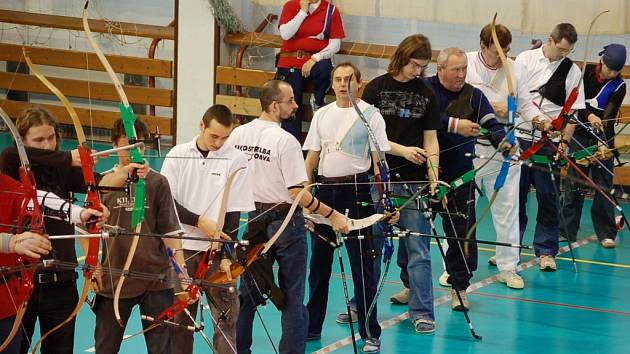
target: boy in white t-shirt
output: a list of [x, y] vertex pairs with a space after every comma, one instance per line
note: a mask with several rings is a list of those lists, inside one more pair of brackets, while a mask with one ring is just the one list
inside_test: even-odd
[[[248, 214], [250, 220], [245, 238], [250, 240], [251, 246], [265, 242], [275, 234], [286, 217], [292, 218], [285, 229], [269, 251], [264, 262], [277, 262], [279, 266], [278, 275], [279, 286], [286, 298], [281, 317], [282, 335], [279, 347], [279, 353], [304, 353], [307, 330], [308, 314], [303, 303], [304, 299], [306, 271], [307, 248], [303, 215], [300, 207], [292, 215], [288, 215], [290, 205], [308, 181], [301, 148], [297, 140], [280, 126], [281, 122], [291, 118], [297, 108], [292, 89], [287, 82], [273, 80], [264, 84], [259, 97], [263, 111], [259, 118], [235, 129], [228, 143], [245, 152], [249, 157], [249, 165], [255, 184], [253, 190], [256, 210]], [[237, 348], [239, 353], [251, 353], [253, 321], [257, 304], [255, 300], [256, 286], [246, 272], [241, 280], [240, 297], [241, 308], [237, 325]], [[339, 232], [348, 233], [348, 221], [346, 217], [318, 200], [306, 191], [299, 201], [300, 205], [312, 212], [329, 218], [334, 230]]]
[[[186, 240], [182, 242], [188, 275], [194, 276], [207, 250], [212, 247], [216, 248], [214, 265], [219, 264], [221, 271], [230, 267], [229, 246], [219, 247], [219, 242], [210, 243], [207, 238], [216, 238], [220, 224], [225, 224], [221, 230], [236, 240], [240, 214], [254, 209], [252, 194], [252, 182], [246, 156], [225, 142], [231, 134], [233, 126], [233, 116], [229, 109], [222, 105], [213, 105], [205, 113], [200, 123], [200, 134], [191, 141], [175, 146], [167, 155], [161, 171], [168, 179], [179, 217], [187, 236], [197, 237], [201, 240]], [[203, 286], [213, 317], [219, 324], [214, 324], [213, 349], [220, 353], [234, 352], [235, 347], [236, 325], [239, 307], [238, 292], [231, 292], [223, 287]], [[178, 326], [174, 331], [171, 351], [179, 353], [193, 353], [193, 332]], [[227, 179], [234, 174], [230, 190], [226, 210], [221, 211], [221, 202], [226, 189]], [[184, 313], [175, 317], [175, 321], [187, 325], [191, 322]], [[197, 311], [197, 304], [189, 305], [189, 310], [194, 319]]]

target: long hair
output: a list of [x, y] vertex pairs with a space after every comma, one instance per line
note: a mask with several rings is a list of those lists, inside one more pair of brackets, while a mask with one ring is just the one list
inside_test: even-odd
[[432, 55], [431, 45], [428, 37], [421, 34], [415, 34], [407, 37], [399, 44], [391, 58], [388, 68], [388, 73], [394, 76], [398, 75], [401, 71], [403, 67], [409, 63], [410, 59], [430, 60]]
[[54, 130], [57, 142], [55, 150], [58, 150], [61, 142], [61, 137], [58, 123], [49, 111], [41, 107], [32, 107], [24, 110], [20, 113], [16, 121], [16, 127], [21, 138], [24, 140], [30, 128], [37, 126], [48, 125], [54, 128]]

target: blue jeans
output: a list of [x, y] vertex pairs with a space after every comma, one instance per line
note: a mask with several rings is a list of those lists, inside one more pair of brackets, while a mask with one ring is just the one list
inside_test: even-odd
[[[94, 333], [96, 353], [118, 353], [122, 342], [125, 328], [120, 326], [115, 317], [113, 307], [113, 299], [100, 295], [96, 295], [93, 310], [96, 316], [96, 324]], [[124, 324], [127, 322], [135, 305], [139, 305], [140, 313], [146, 315], [156, 318], [164, 310], [173, 304], [175, 300], [173, 289], [167, 289], [156, 291], [148, 291], [142, 295], [132, 298], [120, 299], [119, 301], [121, 318]], [[144, 334], [148, 353], [171, 353], [171, 344], [173, 327], [166, 325], [162, 325]], [[154, 323], [147, 321], [142, 321], [142, 326], [145, 329]]]
[[[519, 205], [520, 238], [522, 243], [528, 220], [526, 204], [530, 186], [534, 186], [536, 190], [536, 197], [538, 206], [534, 239], [534, 248], [536, 256], [547, 255], [554, 256], [558, 253], [559, 243], [559, 195], [555, 192], [560, 190], [559, 181], [559, 174], [552, 180], [548, 165], [537, 164], [535, 167], [530, 167], [525, 164], [521, 166]], [[548, 146], [544, 146], [536, 155], [550, 155], [554, 154], [554, 150]], [[519, 139], [520, 146], [524, 151], [531, 146], [531, 142], [523, 139]], [[559, 172], [558, 166], [554, 166], [551, 171]]]
[[[378, 254], [374, 260], [373, 265], [374, 278], [376, 278], [377, 284], [380, 279], [381, 275], [382, 251], [383, 252], [385, 238], [378, 236], [382, 234], [382, 223], [377, 223], [373, 225], [372, 230], [373, 235], [375, 236], [373, 241], [374, 249]], [[350, 307], [352, 312], [357, 312], [357, 306], [356, 299], [353, 295], [349, 301]]]
[[277, 75], [290, 84], [293, 90], [295, 100], [298, 105], [298, 109], [293, 120], [282, 120], [282, 128], [295, 136], [298, 141], [302, 141], [302, 121], [304, 114], [304, 108], [302, 102], [302, 96], [303, 88], [307, 80], [311, 80], [314, 85], [314, 90], [313, 94], [315, 99], [315, 103], [320, 107], [325, 105], [325, 96], [330, 87], [331, 81], [331, 72], [333, 67], [331, 59], [325, 59], [319, 61], [314, 65], [308, 78], [302, 76], [301, 68], [278, 68]]
[[[281, 318], [282, 334], [279, 347], [280, 353], [305, 353], [305, 348], [308, 319], [308, 313], [304, 305], [307, 252], [306, 234], [302, 212], [300, 210], [295, 212], [286, 228], [266, 256], [277, 262], [279, 266], [278, 275], [278, 284], [286, 297], [286, 308], [282, 311]], [[240, 313], [237, 321], [236, 338], [238, 353], [251, 353], [253, 324], [256, 308], [253, 299], [257, 290], [253, 288], [250, 282], [242, 278], [240, 286]], [[269, 212], [265, 214], [257, 220], [268, 223], [265, 233], [269, 239], [278, 229], [286, 214]], [[264, 210], [257, 210], [249, 213], [249, 220], [256, 218]]]
[[[375, 306], [369, 318], [368, 328], [366, 328], [366, 314], [375, 297], [378, 278], [375, 277], [374, 268], [375, 257], [368, 253], [376, 249], [369, 230], [351, 231], [350, 236], [367, 235], [366, 239], [360, 240], [355, 238], [344, 241], [348, 255], [354, 288], [354, 295], [357, 307], [359, 331], [361, 338], [380, 338], [381, 329], [377, 319], [377, 311]], [[309, 335], [320, 335], [322, 330], [327, 308], [330, 280], [335, 249], [328, 243], [317, 237], [312, 237], [312, 255], [310, 263], [309, 284], [310, 293], [307, 307], [309, 311]], [[318, 191], [318, 199], [342, 213], [348, 210], [350, 218], [362, 218], [371, 215], [375, 209], [371, 206], [360, 205], [356, 202], [371, 202], [369, 186], [365, 184], [336, 186], [322, 185]], [[317, 232], [330, 240], [335, 240], [335, 235], [331, 227], [322, 225], [316, 225]], [[357, 182], [368, 182], [367, 178]]]
[[[433, 293], [430, 248], [430, 238], [422, 236], [409, 236], [400, 238], [397, 259], [397, 263], [401, 269], [401, 279], [405, 287], [410, 288], [410, 294], [408, 306], [412, 320], [419, 319], [425, 319], [434, 320]], [[404, 228], [415, 232], [419, 232], [425, 234], [430, 234], [431, 230], [427, 219], [419, 209], [418, 203], [416, 203], [401, 211], [401, 216], [398, 224]], [[404, 196], [408, 194], [400, 183], [393, 185], [393, 194]], [[420, 186], [416, 184], [410, 184], [409, 186], [413, 192]]]

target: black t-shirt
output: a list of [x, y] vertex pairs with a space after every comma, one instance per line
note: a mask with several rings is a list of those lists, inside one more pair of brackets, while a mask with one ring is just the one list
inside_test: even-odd
[[[423, 135], [425, 130], [438, 130], [441, 126], [438, 106], [434, 94], [421, 79], [417, 78], [407, 82], [399, 82], [387, 73], [376, 78], [368, 83], [363, 92], [362, 99], [378, 108], [385, 121], [388, 140], [406, 146], [423, 147]], [[426, 180], [426, 164], [419, 166], [399, 156], [389, 155], [387, 159], [393, 176], [398, 172], [404, 180]]]

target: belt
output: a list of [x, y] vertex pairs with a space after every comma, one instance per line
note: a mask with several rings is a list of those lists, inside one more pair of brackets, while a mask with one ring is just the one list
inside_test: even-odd
[[75, 281], [78, 277], [77, 273], [73, 271], [65, 271], [67, 272], [44, 273], [38, 273], [34, 278], [35, 283], [44, 284], [54, 283], [69, 282]]
[[284, 57], [294, 57], [298, 59], [302, 59], [305, 57], [311, 57], [311, 56], [316, 53], [300, 50], [296, 50], [298, 51], [281, 52], [279, 53], [279, 57], [283, 58]]
[[255, 202], [255, 206], [257, 210], [265, 210], [274, 209], [272, 210], [281, 212], [289, 210], [292, 204], [284, 203], [279, 204], [275, 203], [269, 203]]
[[367, 176], [368, 172], [366, 172], [358, 174], [336, 177], [329, 177], [319, 176], [319, 180], [323, 183], [336, 183], [353, 182], [362, 178], [368, 177]]

